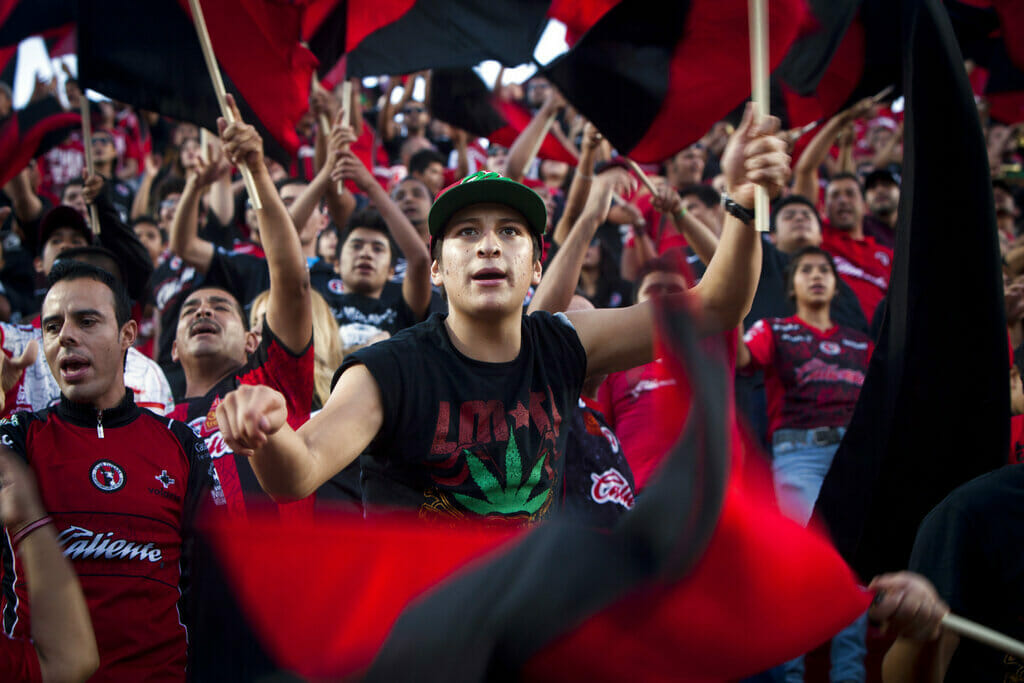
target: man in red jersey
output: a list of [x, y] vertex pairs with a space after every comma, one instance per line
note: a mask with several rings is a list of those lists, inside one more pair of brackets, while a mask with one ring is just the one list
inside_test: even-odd
[[[38, 480], [43, 503], [56, 527], [57, 538], [80, 577], [95, 630], [100, 657], [98, 679], [185, 681], [187, 656], [187, 630], [191, 623], [189, 573], [192, 562], [192, 518], [210, 483], [209, 460], [205, 444], [184, 425], [139, 408], [124, 383], [125, 355], [136, 337], [136, 324], [129, 316], [129, 298], [122, 285], [107, 272], [79, 261], [61, 261], [50, 274], [51, 285], [42, 309], [43, 346], [47, 361], [62, 391], [59, 405], [36, 413], [20, 412], [0, 423], [0, 442], [30, 464]], [[0, 624], [8, 638], [26, 638], [32, 612], [9, 531], [0, 537]], [[13, 641], [0, 640], [0, 649]]]
[[840, 275], [854, 292], [860, 302], [867, 320], [871, 321], [876, 307], [887, 292], [892, 266], [893, 253], [891, 249], [879, 244], [871, 237], [865, 235], [863, 224], [865, 211], [864, 195], [859, 180], [853, 174], [838, 174], [831, 179], [826, 190], [825, 203], [828, 224], [824, 226], [822, 246], [834, 259]]

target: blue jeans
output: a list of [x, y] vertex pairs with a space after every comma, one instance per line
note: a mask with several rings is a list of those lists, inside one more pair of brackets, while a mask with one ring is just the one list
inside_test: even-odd
[[[805, 526], [809, 520], [824, 479], [846, 428], [820, 428], [810, 430], [780, 429], [773, 434], [773, 476], [776, 495], [783, 514]], [[865, 681], [864, 658], [866, 654], [866, 613], [832, 638], [830, 681]], [[802, 656], [786, 663], [786, 683], [801, 683], [804, 679], [804, 664]]]

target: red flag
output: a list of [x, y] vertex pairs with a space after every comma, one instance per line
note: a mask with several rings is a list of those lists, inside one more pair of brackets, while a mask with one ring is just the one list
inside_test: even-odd
[[81, 116], [74, 112], [65, 112], [54, 97], [46, 97], [15, 112], [0, 125], [0, 185], [5, 184], [23, 170], [30, 160], [43, 154], [64, 139], [70, 131], [81, 126]]

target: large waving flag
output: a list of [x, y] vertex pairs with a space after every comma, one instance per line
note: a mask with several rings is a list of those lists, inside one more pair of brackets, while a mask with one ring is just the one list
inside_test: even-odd
[[[186, 0], [81, 0], [78, 25], [79, 73], [82, 84], [116, 100], [215, 130], [220, 113]], [[205, 1], [202, 5], [212, 44], [228, 91], [234, 94], [244, 119], [259, 128], [268, 155], [287, 164], [300, 145], [295, 126], [308, 108], [309, 89], [316, 59], [300, 42], [301, 8], [298, 4], [260, 0]]]
[[[299, 526], [277, 519], [217, 520], [212, 540], [256, 630], [283, 668], [311, 678], [359, 677], [387, 682], [413, 676], [427, 680], [474, 681], [517, 675], [544, 680], [719, 680], [746, 675], [780, 662], [821, 643], [867, 608], [868, 599], [827, 541], [781, 517], [770, 498], [754, 491], [739, 469], [742, 457], [730, 457], [728, 394], [723, 367], [702, 354], [690, 318], [677, 309], [664, 315], [661, 324], [671, 342], [667, 362], [675, 374], [686, 374], [694, 396], [684, 436], [637, 504], [611, 532], [598, 532], [559, 517], [521, 536], [477, 525], [445, 530], [403, 517], [367, 521], [331, 516]], [[676, 404], [663, 406], [662, 419], [678, 415]]]
[[[851, 422], [822, 487], [817, 506], [838, 548], [863, 578], [906, 567], [916, 530], [923, 517], [955, 487], [1004, 463], [1009, 441], [1008, 365], [1000, 258], [986, 151], [976, 107], [947, 13], [939, 0], [903, 0], [902, 9], [903, 80], [906, 98], [903, 174], [893, 269], [882, 330]], [[950, 334], [950, 312], [970, 318]], [[938, 144], [950, 130], [958, 131], [956, 144]], [[963, 266], [956, 278], [949, 278], [949, 263]], [[955, 203], [934, 200], [956, 195]]]
[[[543, 70], [570, 102], [600, 130], [622, 154], [641, 162], [660, 162], [703, 136], [715, 122], [727, 116], [751, 94], [747, 0], [682, 0], [670, 3], [648, 1], [622, 2], [605, 12], [569, 52], [555, 60]], [[770, 64], [776, 66], [803, 28], [807, 10], [803, 0], [773, 0], [769, 4]]]
[[511, 66], [529, 62], [546, 22], [550, 0], [370, 0], [311, 0], [303, 21], [303, 35], [321, 62], [323, 76], [345, 54], [348, 76], [398, 75], [425, 69], [471, 66], [490, 58]]
[[1024, 120], [1024, 18], [1024, 8], [1020, 3], [1003, 0], [948, 0], [947, 5], [964, 56], [974, 61], [977, 69], [970, 76], [977, 93], [985, 95], [991, 117], [1006, 124], [1013, 124]]

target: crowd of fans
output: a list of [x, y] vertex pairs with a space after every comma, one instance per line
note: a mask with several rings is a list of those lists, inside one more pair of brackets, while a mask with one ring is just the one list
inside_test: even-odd
[[[111, 101], [94, 102], [91, 140], [76, 132], [24, 169], [0, 193], [0, 333], [2, 337], [3, 443], [22, 458], [0, 455], [0, 514], [5, 524], [0, 668], [32, 680], [79, 680], [97, 668], [108, 677], [183, 679], [187, 664], [194, 679], [250, 680], [273, 668], [253, 638], [240, 636], [242, 619], [212, 562], [191, 539], [192, 519], [210, 502], [218, 515], [276, 504], [281, 515], [313, 515], [326, 506], [358, 509], [368, 521], [397, 506], [442, 523], [470, 516], [529, 526], [567, 509], [597, 527], [611, 525], [640, 499], [679, 427], [654, 420], [654, 407], [677, 382], [651, 351], [651, 300], [669, 295], [701, 300], [707, 344], [734, 369], [737, 411], [769, 453], [780, 509], [804, 525], [856, 404], [884, 311], [896, 240], [902, 149], [902, 115], [886, 104], [865, 100], [807, 132], [778, 130], [747, 115], [738, 125], [720, 121], [699, 141], [646, 170], [653, 192], [620, 160], [607, 140], [538, 75], [522, 86], [498, 84], [498, 97], [521, 100], [536, 117], [508, 150], [433, 119], [429, 105], [412, 97], [421, 73], [368, 88], [355, 81], [350, 101], [318, 88], [298, 129], [302, 145], [287, 167], [265, 156], [257, 130], [241, 121], [212, 132]], [[1024, 346], [1024, 258], [1018, 184], [1002, 178], [1022, 162], [1022, 129], [984, 119], [1003, 258], [1009, 343]], [[913, 574], [882, 578], [887, 595], [874, 609], [900, 638], [886, 663], [886, 680], [912, 680], [900, 665], [935, 655], [948, 667], [956, 642], [930, 649], [944, 605], [929, 584]], [[865, 616], [834, 639], [832, 681], [865, 681]], [[749, 214], [755, 184], [772, 190], [771, 232], [755, 234]], [[576, 166], [535, 156], [551, 119], [551, 133], [579, 160]], [[803, 661], [794, 660], [764, 675], [803, 681]], [[1024, 394], [1016, 367], [1010, 381], [1015, 413], [1024, 412]], [[252, 171], [261, 209], [246, 192], [241, 168]], [[83, 93], [68, 79], [65, 99], [76, 109]], [[75, 585], [57, 545], [80, 572], [82, 589]], [[191, 428], [168, 428], [149, 413], [177, 420]], [[130, 584], [146, 578], [162, 588], [145, 592]], [[85, 174], [85, 145], [91, 146], [95, 173]], [[987, 672], [1004, 666], [972, 651]]]

